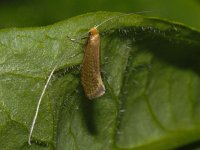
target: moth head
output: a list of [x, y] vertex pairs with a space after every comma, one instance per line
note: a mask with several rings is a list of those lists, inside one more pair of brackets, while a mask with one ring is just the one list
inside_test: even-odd
[[89, 35], [92, 36], [99, 34], [98, 30], [94, 27], [93, 29], [92, 27], [89, 31]]

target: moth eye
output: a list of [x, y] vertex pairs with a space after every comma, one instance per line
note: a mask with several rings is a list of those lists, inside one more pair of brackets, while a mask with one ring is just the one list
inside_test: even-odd
[[92, 34], [92, 32], [89, 32], [89, 36], [93, 35]]

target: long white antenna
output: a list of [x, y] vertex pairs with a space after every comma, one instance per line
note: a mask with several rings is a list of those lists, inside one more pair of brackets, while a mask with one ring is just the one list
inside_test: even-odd
[[[58, 66], [63, 60], [66, 56], [67, 54], [66, 52], [56, 63], [49, 76], [46, 82], [41, 94], [39, 99], [38, 102], [35, 113], [32, 123], [29, 134], [28, 138], [28, 142], [30, 146], [31, 144], [31, 139], [33, 131], [35, 125], [39, 110], [41, 102], [48, 86], [51, 79], [55, 71]], [[73, 56], [75, 55], [71, 56], [69, 57], [75, 57]]]
[[[130, 15], [135, 14], [140, 14], [152, 12], [153, 11], [139, 11], [141, 12], [136, 12], [124, 14], [119, 15], [111, 17], [110, 17], [99, 24], [93, 27], [93, 28], [97, 28], [96, 29], [103, 24], [115, 18], [117, 18]], [[84, 35], [88, 34], [88, 32], [87, 32], [85, 33], [80, 37], [82, 38], [74, 39], [76, 38], [71, 38], [68, 36], [67, 36], [71, 41], [75, 41], [86, 37]]]
[[97, 28], [103, 24], [115, 18], [117, 18], [130, 15], [133, 14], [139, 14], [153, 12], [151, 11], [142, 11], [140, 12], [135, 12], [131, 13], [123, 14], [116, 16], [111, 17], [105, 20], [99, 24], [94, 27], [95, 28]]
[[32, 134], [35, 124], [38, 114], [41, 102], [45, 92], [49, 83], [51, 78], [52, 78], [53, 74], [55, 71], [55, 70], [57, 67], [59, 63], [57, 63], [54, 67], [50, 74], [44, 87], [38, 102], [34, 117], [32, 123], [31, 128], [29, 133], [28, 142], [30, 146], [31, 144], [31, 138]]

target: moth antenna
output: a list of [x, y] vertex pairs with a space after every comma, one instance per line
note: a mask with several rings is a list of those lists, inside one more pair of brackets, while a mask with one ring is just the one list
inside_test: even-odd
[[[152, 12], [153, 11], [139, 11], [141, 12], [136, 12], [124, 14], [116, 16], [111, 17], [105, 20], [99, 24], [93, 27], [93, 28], [97, 28], [96, 29], [103, 24], [115, 18], [117, 18], [130, 15], [133, 14], [140, 14]], [[83, 33], [83, 35], [81, 37], [76, 39], [77, 38], [72, 38], [68, 36], [67, 36], [70, 40], [74, 42], [74, 41], [83, 39], [87, 38], [88, 35], [87, 35], [89, 31], [85, 33]]]
[[31, 144], [31, 138], [33, 131], [35, 125], [39, 110], [41, 102], [45, 93], [51, 78], [52, 78], [53, 74], [55, 71], [55, 70], [57, 67], [59, 63], [57, 63], [52, 70], [49, 76], [43, 89], [39, 99], [38, 102], [34, 117], [32, 123], [31, 128], [29, 133], [28, 142], [30, 146]]
[[42, 100], [47, 88], [54, 73], [59, 64], [61, 63], [66, 56], [66, 54], [65, 54], [61, 57], [62, 58], [58, 60], [55, 65], [53, 69], [52, 69], [50, 74], [46, 82], [41, 94], [39, 99], [37, 105], [35, 113], [31, 126], [28, 138], [28, 142], [30, 146], [31, 144], [31, 139], [33, 131], [37, 118], [39, 111], [40, 105]]
[[95, 28], [97, 29], [98, 27], [107, 22], [115, 18], [117, 18], [130, 15], [135, 14], [139, 14], [153, 12], [151, 11], [139, 11], [141, 12], [136, 12], [132, 13], [124, 14], [116, 16], [114, 16], [105, 20], [99, 24], [94, 27]]

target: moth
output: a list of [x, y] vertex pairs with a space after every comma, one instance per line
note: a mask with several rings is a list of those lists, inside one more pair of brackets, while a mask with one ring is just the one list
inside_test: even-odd
[[100, 70], [100, 38], [99, 31], [94, 27], [95, 28], [91, 28], [89, 31], [88, 37], [85, 44], [84, 55], [81, 71], [81, 83], [83, 87], [85, 94], [89, 99], [93, 99], [102, 96], [105, 92], [105, 87], [102, 80]]

